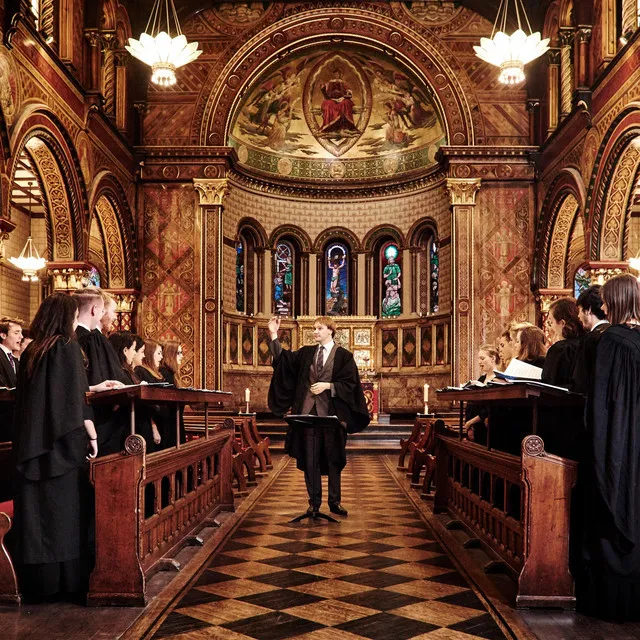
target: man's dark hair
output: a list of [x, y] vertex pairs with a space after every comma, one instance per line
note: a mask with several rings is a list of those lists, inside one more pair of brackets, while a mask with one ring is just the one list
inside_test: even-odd
[[605, 314], [602, 308], [601, 285], [592, 285], [583, 291], [578, 298], [576, 302], [577, 306], [581, 308], [585, 311], [589, 311], [600, 320], [605, 319]]

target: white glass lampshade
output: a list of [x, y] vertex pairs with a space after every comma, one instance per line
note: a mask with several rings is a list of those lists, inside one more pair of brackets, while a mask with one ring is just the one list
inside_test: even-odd
[[19, 257], [13, 257], [8, 260], [23, 272], [22, 280], [35, 282], [39, 279], [37, 275], [38, 271], [45, 267], [46, 263], [45, 259], [40, 257], [38, 252], [34, 245], [31, 237], [29, 237]]

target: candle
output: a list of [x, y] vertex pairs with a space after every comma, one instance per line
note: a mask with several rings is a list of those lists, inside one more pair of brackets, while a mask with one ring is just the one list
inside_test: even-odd
[[245, 390], [245, 402], [249, 402], [250, 400], [250, 390], [251, 389], [247, 388]]
[[424, 402], [427, 403], [428, 403], [429, 397], [429, 387], [428, 383], [425, 383], [424, 386]]

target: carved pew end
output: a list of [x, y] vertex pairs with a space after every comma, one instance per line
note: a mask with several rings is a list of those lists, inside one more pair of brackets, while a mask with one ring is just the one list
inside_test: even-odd
[[4, 538], [11, 527], [11, 517], [3, 511], [0, 514], [0, 603], [7, 604], [21, 604], [21, 597], [17, 583], [17, 579], [11, 559], [4, 545]]

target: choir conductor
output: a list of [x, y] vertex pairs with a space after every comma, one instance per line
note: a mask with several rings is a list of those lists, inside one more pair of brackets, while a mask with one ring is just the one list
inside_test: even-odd
[[[278, 339], [281, 319], [273, 316], [268, 323], [274, 371], [268, 397], [270, 410], [277, 416], [283, 416], [290, 408], [293, 414], [308, 414], [322, 416], [337, 416], [344, 428], [321, 432], [310, 429], [289, 427], [284, 451], [296, 459], [298, 468], [304, 471], [309, 500], [309, 512], [318, 512], [322, 501], [321, 475], [328, 475], [328, 502], [331, 512], [346, 516], [348, 511], [341, 506], [341, 493], [340, 474], [346, 463], [346, 441], [348, 433], [356, 433], [366, 428], [370, 420], [356, 364], [351, 353], [334, 342], [336, 327], [334, 320], [329, 317], [317, 317], [314, 323], [313, 330], [317, 346], [305, 346], [295, 352], [283, 349]], [[313, 465], [312, 449], [320, 453], [317, 466]]]

